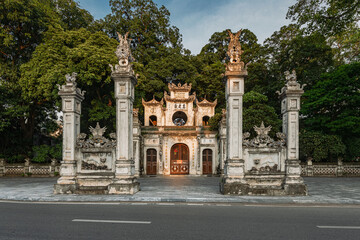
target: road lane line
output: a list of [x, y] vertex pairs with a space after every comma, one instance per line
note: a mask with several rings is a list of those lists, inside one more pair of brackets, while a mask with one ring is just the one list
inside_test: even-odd
[[317, 228], [328, 229], [356, 229], [360, 230], [360, 226], [317, 226]]
[[131, 224], [151, 224], [151, 222], [149, 221], [128, 221], [112, 220], [101, 220], [85, 219], [74, 219], [71, 221], [76, 222], [84, 222], [101, 223], [114, 223]]
[[157, 203], [157, 205], [170, 206], [176, 205], [173, 203]]
[[131, 203], [131, 205], [148, 205], [148, 203]]
[[359, 208], [358, 206], [354, 205], [347, 205], [349, 206], [344, 205], [340, 206], [341, 205], [300, 205], [288, 204], [284, 205], [272, 204], [265, 205], [255, 204], [246, 204], [242, 206], [249, 207], [254, 207], [273, 208]]
[[203, 206], [204, 204], [190, 203], [186, 204], [189, 206]]

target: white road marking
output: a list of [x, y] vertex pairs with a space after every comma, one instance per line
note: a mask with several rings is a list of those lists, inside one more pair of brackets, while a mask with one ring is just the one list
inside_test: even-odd
[[148, 203], [131, 203], [131, 205], [148, 205]]
[[254, 207], [277, 208], [359, 208], [358, 206], [354, 205], [347, 205], [349, 206], [343, 205], [299, 205], [289, 204], [281, 205], [273, 204], [275, 205], [268, 204], [270, 205], [251, 204], [246, 204], [243, 206], [248, 207]]
[[151, 224], [151, 222], [149, 221], [128, 221], [112, 220], [100, 220], [84, 219], [74, 219], [71, 221], [76, 222], [84, 222], [101, 223], [113, 223], [130, 224]]
[[360, 226], [317, 226], [317, 228], [328, 229], [355, 229], [360, 230]]
[[157, 203], [157, 205], [170, 206], [176, 205], [173, 203]]
[[189, 206], [203, 206], [204, 204], [190, 203], [186, 204]]

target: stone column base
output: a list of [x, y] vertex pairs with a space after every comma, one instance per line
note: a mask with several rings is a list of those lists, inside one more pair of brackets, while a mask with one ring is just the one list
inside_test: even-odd
[[299, 196], [306, 196], [308, 192], [307, 191], [307, 187], [306, 185], [302, 183], [297, 183], [299, 184], [285, 184], [284, 187], [285, 193], [286, 195]]
[[134, 194], [139, 191], [140, 191], [140, 183], [138, 182], [137, 181], [135, 177], [134, 178], [120, 179], [115, 180], [115, 182], [113, 183], [108, 185], [108, 194]]
[[54, 184], [54, 194], [73, 194], [75, 193], [77, 189], [77, 185], [75, 184]]
[[221, 180], [220, 185], [220, 192], [225, 195], [248, 195], [249, 189], [249, 185], [240, 181], [243, 181], [243, 179], [231, 179], [223, 177]]

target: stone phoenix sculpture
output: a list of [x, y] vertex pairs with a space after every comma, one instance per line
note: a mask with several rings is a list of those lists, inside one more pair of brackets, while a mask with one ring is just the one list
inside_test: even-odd
[[239, 30], [237, 33], [233, 34], [229, 29], [228, 32], [230, 41], [228, 46], [227, 55], [230, 59], [228, 63], [226, 65], [226, 70], [229, 71], [242, 71], [244, 68], [244, 62], [241, 61], [241, 54], [243, 53], [239, 39], [242, 30]]
[[119, 44], [116, 49], [115, 53], [118, 58], [119, 62], [115, 66], [115, 67], [111, 64], [109, 64], [109, 65], [111, 69], [112, 73], [131, 73], [131, 75], [134, 75], [134, 72], [132, 68], [132, 64], [131, 63], [136, 60], [132, 57], [130, 46], [130, 40], [132, 39], [128, 39], [128, 36], [129, 32], [128, 32], [123, 36], [119, 33], [117, 32], [119, 40]]

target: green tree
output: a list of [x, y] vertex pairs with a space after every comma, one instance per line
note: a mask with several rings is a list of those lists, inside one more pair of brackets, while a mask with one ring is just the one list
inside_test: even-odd
[[[305, 36], [298, 26], [292, 24], [287, 26], [283, 26], [279, 31], [274, 32], [274, 34], [264, 42], [265, 48], [264, 58], [258, 63], [253, 65], [254, 69], [249, 67], [249, 75], [252, 74], [252, 79], [246, 83], [251, 88], [264, 94], [270, 99], [269, 104], [272, 106], [280, 113], [280, 106], [278, 102], [278, 98], [276, 91], [280, 89], [284, 86], [284, 72], [290, 70], [296, 69], [297, 79], [300, 84], [307, 84], [305, 90], [310, 89], [320, 78], [321, 74], [333, 68], [333, 56], [331, 47], [327, 43], [325, 37], [318, 33]], [[261, 61], [265, 62], [263, 65]]]
[[167, 47], [175, 48], [177, 47], [182, 48], [181, 43], [181, 36], [177, 27], [170, 25], [170, 12], [163, 6], [159, 7], [151, 0], [135, 0], [131, 1], [127, 0], [111, 0], [109, 2], [112, 12], [103, 19], [96, 21], [93, 27], [94, 29], [104, 31], [111, 37], [115, 39], [117, 35], [116, 32], [120, 32], [122, 35], [129, 31], [129, 36], [132, 40], [133, 54], [136, 60], [145, 66], [157, 57], [162, 57], [169, 52], [166, 51]]
[[321, 32], [324, 36], [332, 36], [342, 32], [347, 28], [354, 23], [357, 23], [360, 19], [360, 1], [358, 0], [298, 0], [294, 5], [290, 6], [286, 17], [292, 21], [296, 21], [299, 26], [305, 25], [307, 31], [311, 33], [312, 32], [317, 31]]
[[[224, 61], [226, 58], [226, 53], [228, 49], [229, 40], [228, 33], [229, 28], [221, 32], [215, 32], [210, 38], [208, 43], [201, 49], [200, 55], [208, 55], [208, 63], [213, 63], [216, 61]], [[245, 64], [256, 61], [258, 57], [261, 46], [258, 42], [256, 35], [248, 29], [243, 29], [240, 34], [239, 39], [243, 52], [242, 56], [242, 60]]]
[[74, 30], [82, 28], [89, 28], [90, 26], [93, 22], [93, 17], [87, 10], [83, 9], [80, 8], [78, 3], [76, 1], [72, 0], [52, 0], [53, 10], [54, 8], [56, 12], [60, 19], [60, 23], [63, 29], [68, 30]]
[[[91, 21], [91, 15], [84, 10], [80, 11], [78, 4], [71, 0], [18, 0], [14, 1], [4, 0], [0, 0], [0, 91], [2, 94], [0, 100], [0, 118], [2, 122], [0, 125], [0, 132], [3, 137], [0, 143], [2, 152], [7, 152], [11, 155], [15, 152], [28, 155], [32, 145], [35, 129], [49, 124], [48, 120], [53, 115], [53, 111], [47, 112], [50, 106], [44, 103], [40, 104], [42, 101], [33, 101], [25, 96], [19, 83], [21, 75], [20, 67], [29, 62], [32, 57], [35, 50], [43, 41], [45, 34], [49, 28], [58, 29], [62, 26], [68, 28], [76, 28], [76, 22], [81, 22], [81, 16], [87, 16], [89, 21]], [[75, 10], [79, 10], [76, 16], [71, 17]]]
[[307, 128], [316, 129], [321, 129], [328, 133], [336, 134], [342, 136], [347, 136], [358, 135], [360, 132], [360, 83], [359, 79], [360, 73], [360, 62], [348, 65], [342, 65], [332, 72], [326, 73], [323, 75], [320, 81], [303, 95], [304, 101], [302, 108], [302, 113], [305, 117], [304, 122]]
[[317, 131], [320, 129], [326, 134], [340, 136], [342, 140], [351, 151], [347, 153], [348, 158], [352, 159], [359, 156], [356, 150], [360, 147], [359, 143], [360, 123], [360, 83], [359, 79], [360, 73], [360, 62], [347, 65], [343, 65], [339, 67], [331, 72], [323, 74], [320, 80], [310, 90], [306, 91], [303, 97], [304, 101], [301, 112], [304, 117], [303, 122], [305, 128], [312, 131]]
[[273, 138], [275, 135], [275, 133], [280, 131], [281, 121], [279, 120], [274, 108], [266, 104], [268, 99], [264, 94], [258, 93], [254, 91], [250, 91], [245, 93], [243, 97], [244, 106], [243, 113], [243, 131], [252, 133], [253, 136], [257, 136], [256, 135], [253, 128], [255, 125], [259, 127], [262, 121], [266, 126], [271, 125], [272, 127], [270, 134]]
[[[113, 83], [110, 77], [111, 73], [108, 64], [114, 64], [118, 61], [114, 53], [118, 43], [115, 39], [111, 39], [105, 34], [101, 32], [92, 33], [84, 29], [69, 31], [64, 31], [60, 29], [50, 29], [45, 36], [44, 43], [37, 48], [33, 55], [32, 59], [21, 67], [22, 76], [19, 82], [26, 100], [34, 103], [38, 106], [45, 106], [48, 112], [55, 107], [56, 101], [59, 101], [57, 84], [62, 85], [65, 81], [65, 74], [73, 72], [78, 72], [78, 86], [87, 92], [85, 100], [83, 104], [83, 119], [84, 123], [88, 120], [92, 123], [98, 121], [102, 121], [110, 126], [114, 125], [114, 121], [115, 110], [113, 106], [115, 102], [113, 96]], [[87, 129], [88, 125], [83, 123], [83, 129]], [[61, 104], [58, 102], [57, 107]]]
[[334, 57], [338, 65], [345, 64], [356, 62], [360, 62], [360, 28], [355, 24], [351, 26], [346, 30], [334, 36], [329, 37], [328, 41], [334, 52]]
[[339, 136], [323, 134], [323, 133], [315, 131], [301, 131], [299, 138], [300, 154], [300, 158], [304, 160], [308, 158], [312, 158], [315, 162], [326, 161], [332, 162], [337, 161], [337, 156], [344, 156], [346, 147]]

